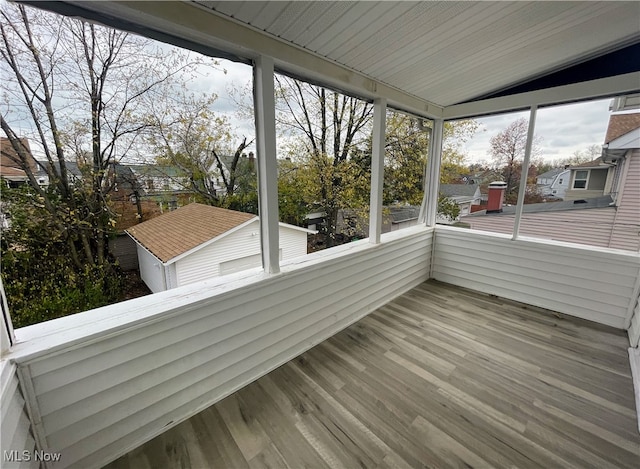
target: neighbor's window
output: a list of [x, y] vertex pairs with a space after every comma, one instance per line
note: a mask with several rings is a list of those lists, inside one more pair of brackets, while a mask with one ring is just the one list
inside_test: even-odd
[[589, 171], [587, 170], [578, 170], [580, 171], [576, 171], [574, 179], [573, 188], [574, 189], [586, 189], [589, 175]]

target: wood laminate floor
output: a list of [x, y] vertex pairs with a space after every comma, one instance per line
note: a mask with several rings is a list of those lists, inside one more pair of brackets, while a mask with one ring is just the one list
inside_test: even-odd
[[640, 443], [627, 350], [628, 342], [624, 332], [525, 305], [430, 281], [422, 284], [347, 329], [229, 397], [110, 464], [108, 469], [183, 468], [407, 468], [411, 467], [630, 468], [640, 468]]

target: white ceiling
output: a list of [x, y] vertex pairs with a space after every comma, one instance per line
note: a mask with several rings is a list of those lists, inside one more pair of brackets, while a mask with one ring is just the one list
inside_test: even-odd
[[353, 1], [321, 2], [237, 1], [229, 2], [197, 1], [211, 10], [296, 45], [376, 80], [441, 106], [447, 106], [476, 98], [532, 79], [640, 41], [640, 2], [387, 2]]

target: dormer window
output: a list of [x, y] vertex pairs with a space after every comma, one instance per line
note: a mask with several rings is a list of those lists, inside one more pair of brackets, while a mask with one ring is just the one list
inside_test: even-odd
[[574, 173], [576, 174], [575, 175], [573, 185], [573, 189], [586, 189], [589, 176], [589, 171], [587, 170], [579, 170]]

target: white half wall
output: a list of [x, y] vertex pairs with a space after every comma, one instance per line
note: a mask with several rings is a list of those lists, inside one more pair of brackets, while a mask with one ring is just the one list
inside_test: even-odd
[[428, 278], [433, 230], [424, 226], [383, 235], [381, 244], [373, 245], [364, 240], [283, 263], [281, 273], [269, 276], [256, 269], [194, 284], [17, 330], [18, 343], [11, 351], [10, 358], [16, 362], [31, 385], [32, 393], [28, 396], [41, 418], [41, 439], [45, 450], [62, 452], [62, 460], [52, 467], [92, 468], [104, 465], [195, 414], [322, 341]]
[[17, 370], [15, 365], [6, 360], [0, 360], [0, 401], [1, 405], [0, 424], [0, 439], [1, 443], [0, 466], [7, 469], [14, 468], [24, 469], [29, 468], [38, 468], [39, 464], [35, 459], [35, 441], [32, 435], [30, 422], [25, 405], [25, 401], [21, 392], [17, 375]]
[[437, 226], [435, 233], [432, 277], [437, 280], [556, 311], [622, 329], [628, 326], [635, 296], [635, 287], [640, 271], [640, 254], [632, 252], [534, 239], [520, 239], [513, 241], [510, 236], [494, 233], [487, 233], [456, 228]]

